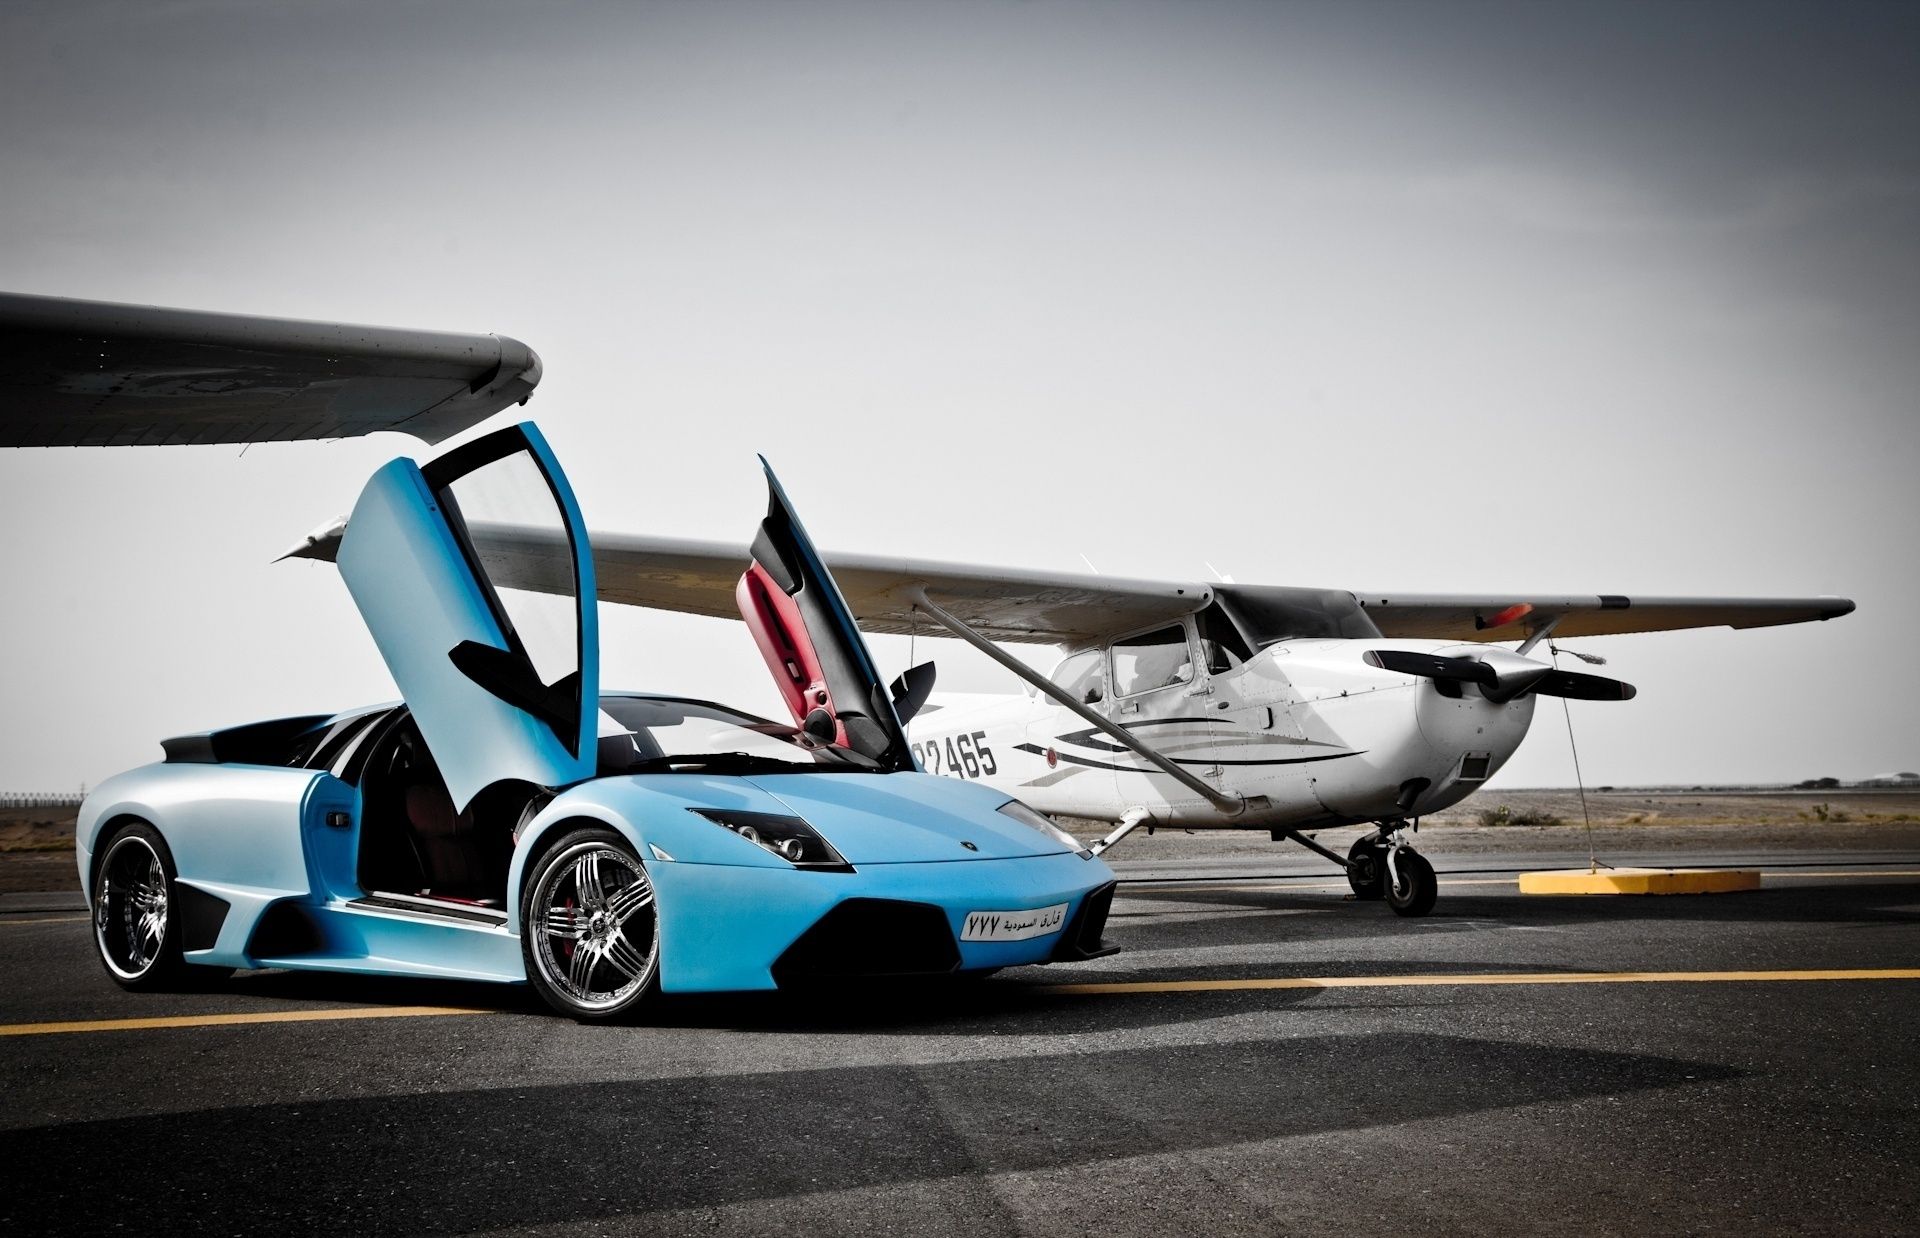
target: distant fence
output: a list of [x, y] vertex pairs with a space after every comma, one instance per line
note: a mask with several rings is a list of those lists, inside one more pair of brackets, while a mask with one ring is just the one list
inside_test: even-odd
[[0, 808], [34, 809], [39, 808], [77, 808], [84, 798], [84, 792], [78, 791], [63, 792], [0, 792]]

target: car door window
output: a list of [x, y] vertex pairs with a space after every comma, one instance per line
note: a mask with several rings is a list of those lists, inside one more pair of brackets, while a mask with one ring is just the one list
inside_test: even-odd
[[[577, 590], [570, 559], [562, 555], [529, 555], [529, 550], [568, 545], [565, 515], [537, 461], [528, 452], [513, 452], [456, 477], [437, 491], [449, 523], [464, 541], [501, 612], [498, 616], [510, 641], [519, 641], [541, 682], [550, 687], [564, 683], [578, 671], [580, 659]], [[524, 580], [530, 568], [540, 573], [539, 590], [500, 586], [503, 580]]]
[[1190, 682], [1195, 675], [1184, 625], [1175, 624], [1117, 642], [1112, 649], [1114, 683], [1117, 695], [1125, 696]]

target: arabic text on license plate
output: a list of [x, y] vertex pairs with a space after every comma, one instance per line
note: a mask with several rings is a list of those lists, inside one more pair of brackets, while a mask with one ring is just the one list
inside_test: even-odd
[[1064, 923], [1068, 904], [1063, 903], [1038, 909], [1005, 911], [974, 911], [967, 914], [961, 937], [965, 941], [1014, 941], [1030, 939], [1057, 931]]

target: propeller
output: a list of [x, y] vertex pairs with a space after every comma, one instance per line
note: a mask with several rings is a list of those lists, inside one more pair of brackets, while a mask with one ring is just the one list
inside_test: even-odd
[[1493, 686], [1497, 680], [1496, 672], [1485, 663], [1470, 658], [1442, 656], [1398, 650], [1372, 650], [1364, 653], [1364, 661], [1375, 667], [1410, 675], [1434, 679], [1476, 683], [1485, 686]]
[[1612, 678], [1584, 673], [1554, 670], [1535, 685], [1534, 691], [1539, 694], [1585, 700], [1630, 700], [1636, 696], [1637, 690], [1633, 685]]
[[1489, 701], [1502, 704], [1530, 693], [1586, 700], [1630, 700], [1637, 694], [1634, 686], [1618, 680], [1580, 672], [1562, 671], [1504, 649], [1489, 648], [1472, 657], [1452, 657], [1398, 650], [1370, 650], [1363, 657], [1368, 664], [1385, 670], [1432, 679], [1440, 683], [1476, 684]]

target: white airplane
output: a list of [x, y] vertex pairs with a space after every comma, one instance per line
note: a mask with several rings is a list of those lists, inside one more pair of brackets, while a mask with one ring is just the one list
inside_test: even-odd
[[[1403, 827], [1467, 798], [1508, 761], [1525, 737], [1540, 695], [1624, 702], [1635, 695], [1631, 684], [1561, 668], [1538, 656], [1543, 641], [1565, 638], [1713, 626], [1756, 627], [1836, 618], [1855, 609], [1846, 598], [1633, 598], [1617, 595], [1425, 595], [1115, 578], [825, 552], [824, 558], [858, 624], [868, 632], [958, 637], [1027, 683], [1026, 693], [931, 695], [932, 664], [915, 667], [894, 683], [892, 701], [831, 701], [832, 670], [761, 644], [797, 725], [827, 736], [846, 715], [891, 707], [906, 723], [914, 754], [927, 772], [986, 782], [1047, 813], [1117, 822], [1093, 848], [1103, 852], [1140, 825], [1264, 830], [1308, 847], [1343, 867], [1356, 895], [1383, 900], [1400, 915], [1423, 915], [1433, 906], [1437, 882]], [[739, 582], [752, 556], [743, 545], [594, 532], [590, 534], [601, 601], [754, 621]], [[525, 530], [494, 527], [480, 551], [503, 584], [542, 591], [565, 550]], [[1377, 826], [1343, 857], [1305, 836], [1305, 829], [1366, 823]], [[1063, 656], [1044, 676], [1000, 647], [1008, 641], [1057, 645]], [[339, 528], [326, 526], [293, 554], [328, 559]]]
[[[857, 622], [869, 632], [956, 636], [1027, 682], [1025, 694], [931, 697], [932, 665], [917, 666], [896, 681], [890, 701], [834, 690], [849, 678], [809, 650], [776, 648], [755, 612], [769, 604], [742, 580], [751, 556], [743, 545], [591, 533], [600, 600], [749, 621], [798, 726], [824, 739], [857, 734], [862, 721], [891, 710], [906, 724], [916, 759], [930, 772], [992, 784], [1043, 812], [1116, 821], [1101, 852], [1142, 824], [1265, 830], [1319, 852], [1343, 867], [1355, 892], [1411, 916], [1430, 910], [1437, 890], [1432, 868], [1408, 843], [1406, 824], [1465, 799], [1505, 764], [1525, 737], [1539, 695], [1626, 701], [1631, 685], [1541, 661], [1536, 652], [1549, 639], [1710, 626], [1753, 627], [1837, 618], [1855, 607], [1840, 597], [1766, 599], [1428, 595], [1119, 579], [851, 555], [824, 556]], [[392, 428], [436, 443], [531, 395], [542, 369], [534, 352], [511, 338], [345, 326], [0, 294], [0, 446], [254, 441], [337, 437]], [[475, 537], [498, 583], [542, 592], [566, 589], [570, 549], [526, 530], [493, 528]], [[1305, 836], [1303, 829], [1361, 823], [1377, 825], [1342, 857]], [[1057, 645], [1064, 655], [1046, 676], [999, 648], [1006, 641]], [[330, 560], [344, 525], [338, 521], [308, 538], [292, 555]]]

